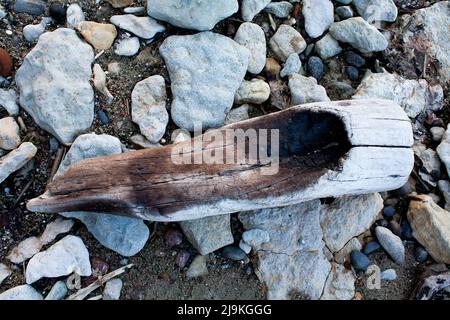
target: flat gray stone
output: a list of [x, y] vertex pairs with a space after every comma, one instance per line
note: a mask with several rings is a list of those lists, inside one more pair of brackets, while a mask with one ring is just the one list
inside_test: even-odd
[[31, 142], [24, 142], [16, 149], [10, 152], [4, 156], [0, 158], [0, 183], [4, 181], [10, 174], [20, 169], [29, 161], [36, 155], [37, 149]]
[[405, 248], [400, 238], [392, 233], [389, 229], [378, 225], [375, 229], [375, 234], [378, 241], [385, 250], [398, 265], [403, 265], [405, 261]]
[[183, 221], [179, 223], [182, 230], [188, 240], [201, 255], [206, 255], [230, 244], [234, 242], [233, 236], [231, 232], [230, 219], [230, 215], [227, 214], [221, 215], [202, 218], [197, 220]]
[[65, 281], [61, 280], [55, 283], [45, 298], [45, 300], [63, 300], [66, 295], [67, 295], [68, 291], [68, 289]]
[[166, 107], [166, 88], [164, 78], [159, 75], [154, 75], [141, 81], [136, 84], [132, 92], [132, 121], [138, 124], [141, 132], [151, 143], [159, 143], [160, 139], [163, 137], [169, 120], [169, 116]]
[[17, 103], [18, 97], [16, 93], [13, 89], [6, 90], [0, 88], [0, 107], [2, 107], [7, 111], [9, 115], [17, 115], [19, 111], [19, 107]]
[[190, 265], [186, 273], [187, 278], [195, 278], [207, 275], [208, 274], [208, 270], [207, 265], [208, 256], [199, 255], [194, 258], [194, 259]]
[[128, 31], [141, 38], [146, 39], [150, 39], [154, 37], [158, 33], [165, 31], [165, 27], [160, 24], [155, 20], [149, 17], [138, 17], [129, 13], [124, 15], [115, 15], [110, 18], [110, 22], [115, 25], [121, 29]]
[[41, 0], [15, 0], [14, 4], [13, 9], [16, 13], [27, 13], [31, 15], [36, 16], [40, 15], [44, 13], [47, 7], [47, 3]]
[[222, 35], [210, 32], [202, 32], [194, 35], [176, 36], [169, 36], [159, 48], [160, 52], [166, 63], [170, 75], [173, 98], [171, 109], [172, 119], [178, 127], [193, 131], [195, 124], [201, 124], [204, 129], [223, 126], [226, 114], [232, 107], [235, 94], [239, 87], [247, 71], [250, 52], [245, 48], [234, 41]]
[[289, 55], [281, 71], [280, 72], [280, 76], [283, 77], [288, 77], [296, 73], [300, 74], [303, 73], [303, 70], [301, 61], [298, 54], [294, 53], [290, 55]]
[[140, 42], [138, 37], [125, 37], [116, 41], [116, 43], [114, 47], [114, 53], [121, 56], [132, 56], [138, 53], [140, 46]]
[[339, 54], [342, 50], [342, 49], [338, 42], [328, 33], [318, 41], [315, 44], [315, 50], [323, 60], [330, 58]]
[[105, 287], [103, 291], [103, 300], [119, 300], [120, 298], [121, 291], [123, 286], [123, 283], [121, 279], [115, 278], [116, 279], [112, 279], [107, 282], [106, 281]]
[[382, 51], [386, 49], [388, 45], [388, 42], [384, 35], [377, 30], [378, 29], [360, 17], [356, 17], [333, 23], [330, 27], [329, 31], [333, 38], [341, 42], [347, 43], [349, 44], [363, 53]]
[[238, 11], [239, 6], [237, 0], [217, 0], [213, 1], [207, 0], [147, 0], [147, 7], [148, 15], [159, 20], [165, 21], [175, 26], [188, 29], [192, 29], [202, 31], [212, 30], [218, 22], [232, 15]]
[[43, 296], [38, 292], [31, 286], [27, 284], [19, 286], [18, 286], [5, 291], [1, 293], [0, 294], [0, 300], [43, 300]]
[[376, 21], [380, 21], [393, 22], [396, 20], [398, 11], [396, 6], [393, 0], [354, 0], [352, 2], [356, 9], [359, 15], [369, 22], [372, 23]]
[[71, 143], [78, 134], [91, 126], [94, 116], [94, 93], [89, 81], [92, 75], [91, 65], [94, 58], [94, 53], [92, 47], [80, 39], [73, 29], [59, 28], [52, 32], [47, 32], [41, 35], [37, 44], [28, 54], [16, 74], [15, 80], [20, 90], [20, 104], [33, 118], [40, 127], [52, 134], [64, 144]]
[[264, 10], [269, 13], [279, 18], [287, 18], [292, 10], [293, 6], [290, 2], [286, 1], [280, 1], [278, 2], [272, 2], [267, 5]]
[[92, 272], [89, 258], [89, 254], [83, 242], [79, 237], [68, 235], [56, 243], [46, 250], [38, 253], [31, 258], [26, 268], [25, 276], [27, 284], [31, 284], [42, 278], [55, 278], [71, 274], [74, 272], [81, 276], [89, 276]]
[[85, 21], [85, 16], [80, 5], [76, 3], [73, 3], [68, 6], [66, 14], [67, 26], [71, 28], [75, 29], [79, 23]]
[[[132, 256], [139, 252], [144, 246], [149, 236], [149, 232], [148, 228], [142, 220], [103, 213], [79, 212], [60, 213], [66, 217], [76, 218], [85, 224], [90, 233], [104, 246], [124, 256]], [[108, 135], [85, 134], [78, 137], [72, 145], [61, 164], [55, 176], [59, 175], [66, 171], [71, 165], [83, 159], [122, 153], [121, 142], [115, 137]]]

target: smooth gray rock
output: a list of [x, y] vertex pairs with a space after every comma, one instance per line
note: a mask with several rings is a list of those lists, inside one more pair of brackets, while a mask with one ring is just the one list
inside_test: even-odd
[[309, 36], [313, 38], [320, 37], [330, 26], [334, 21], [334, 8], [333, 3], [329, 0], [304, 0], [303, 3], [302, 13], [305, 21], [305, 29]]
[[89, 276], [92, 272], [89, 258], [89, 254], [83, 242], [79, 237], [68, 235], [56, 243], [46, 250], [38, 253], [31, 258], [26, 268], [25, 276], [27, 284], [31, 284], [42, 278], [54, 278], [68, 275], [75, 272], [81, 276]]
[[129, 13], [124, 15], [115, 15], [110, 18], [110, 22], [120, 28], [124, 30], [128, 31], [141, 38], [146, 39], [150, 39], [154, 37], [158, 33], [165, 31], [165, 27], [160, 24], [155, 20], [149, 17], [138, 17]]
[[166, 90], [165, 81], [163, 77], [159, 75], [154, 75], [141, 81], [136, 84], [132, 92], [132, 121], [138, 124], [141, 132], [151, 143], [159, 143], [160, 139], [163, 137], [169, 120], [169, 116], [166, 107]]
[[447, 171], [448, 176], [450, 176], [450, 125], [448, 125], [441, 142], [438, 146], [436, 150], [439, 157], [445, 166]]
[[421, 143], [415, 143], [413, 147], [414, 152], [417, 157], [422, 161], [422, 167], [419, 171], [419, 174], [425, 181], [434, 186], [436, 186], [436, 182], [434, 177], [439, 177], [441, 173], [440, 166], [441, 168], [441, 162], [439, 157], [437, 153], [432, 149]]
[[342, 50], [342, 49], [337, 41], [328, 33], [318, 41], [315, 44], [315, 50], [323, 60], [330, 58], [339, 54]]
[[381, 280], [392, 281], [397, 279], [397, 274], [395, 270], [393, 269], [388, 269], [382, 272], [381, 271], [380, 278]]
[[378, 241], [385, 250], [398, 265], [403, 265], [405, 261], [405, 248], [400, 238], [392, 233], [389, 229], [378, 225], [375, 229], [375, 233]]
[[353, 9], [349, 6], [340, 6], [335, 9], [336, 14], [342, 19], [347, 19], [353, 17], [354, 15]]
[[330, 205], [323, 205], [321, 212], [320, 221], [324, 236], [324, 240], [327, 246], [332, 252], [336, 252], [342, 249], [349, 240], [359, 235], [370, 228], [375, 221], [383, 206], [383, 200], [378, 193], [373, 193], [356, 196], [347, 196], [336, 198]]
[[254, 17], [266, 7], [271, 1], [272, 0], [242, 0], [241, 3], [241, 11], [242, 19], [245, 21], [252, 21]]
[[240, 25], [235, 35], [234, 40], [241, 45], [246, 48], [250, 51], [250, 58], [249, 60], [248, 71], [253, 74], [259, 74], [264, 68], [266, 61], [266, 40], [264, 32], [260, 26], [256, 24], [248, 22], [245, 22]]
[[125, 37], [116, 41], [116, 43], [114, 49], [114, 53], [121, 56], [132, 56], [138, 53], [140, 46], [140, 42], [138, 37]]
[[239, 87], [247, 71], [250, 52], [245, 48], [234, 41], [222, 35], [210, 32], [202, 32], [194, 35], [176, 36], [169, 36], [159, 48], [160, 52], [166, 63], [170, 75], [173, 98], [171, 109], [172, 119], [178, 127], [193, 131], [194, 123], [202, 124], [203, 129], [222, 126], [224, 122], [226, 114], [232, 107], [235, 94]]
[[432, 136], [433, 141], [437, 142], [441, 142], [442, 139], [444, 135], [445, 131], [445, 129], [441, 127], [433, 127], [429, 129]]
[[[120, 216], [101, 213], [81, 212], [60, 213], [66, 217], [76, 218], [85, 224], [90, 233], [104, 246], [124, 256], [132, 256], [139, 252], [144, 246], [149, 236], [149, 230], [142, 220]], [[67, 170], [69, 166], [83, 159], [122, 153], [121, 143], [117, 138], [107, 135], [85, 134], [78, 137], [72, 145], [61, 164], [55, 176], [58, 176]]]
[[201, 255], [206, 255], [230, 244], [234, 242], [233, 236], [231, 232], [230, 219], [230, 215], [225, 214], [216, 216], [207, 217], [195, 220], [183, 221], [179, 223], [184, 234], [188, 240]]
[[297, 205], [280, 208], [266, 209], [238, 214], [239, 218], [246, 230], [257, 229], [266, 231], [270, 237], [270, 241], [262, 243], [259, 247], [254, 248], [258, 259], [256, 273], [260, 280], [266, 284], [268, 290], [267, 299], [287, 299], [292, 292], [297, 292], [303, 297], [311, 299], [318, 299], [321, 295], [331, 267], [323, 252], [324, 246], [319, 218], [321, 205], [319, 199]]
[[13, 9], [16, 13], [27, 13], [31, 15], [37, 16], [43, 14], [45, 11], [47, 7], [47, 3], [41, 0], [15, 0], [14, 4]]
[[346, 5], [350, 4], [352, 1], [353, 0], [336, 0], [336, 2]]
[[442, 89], [439, 85], [435, 86], [430, 86], [425, 79], [413, 80], [408, 80], [396, 74], [392, 74], [388, 72], [378, 73], [373, 73], [368, 71], [361, 82], [352, 98], [353, 99], [363, 99], [376, 98], [396, 101], [405, 111], [410, 118], [414, 118], [426, 109], [425, 108], [436, 111], [442, 108], [443, 102], [443, 94]]
[[79, 23], [85, 21], [85, 16], [82, 9], [80, 5], [76, 3], [73, 3], [68, 6], [66, 13], [67, 26], [71, 28], [76, 28]]
[[359, 15], [369, 22], [372, 23], [376, 21], [380, 21], [393, 22], [396, 20], [398, 11], [396, 6], [393, 0], [354, 0], [352, 2], [356, 9]]
[[10, 152], [4, 156], [0, 158], [0, 183], [4, 181], [10, 174], [20, 169], [29, 161], [36, 155], [37, 149], [31, 142], [24, 142], [16, 149]]
[[300, 73], [299, 74], [303, 73], [303, 70], [301, 61], [298, 54], [294, 53], [290, 55], [289, 55], [281, 71], [280, 72], [280, 76], [283, 77], [288, 77], [296, 73]]
[[280, 1], [278, 2], [272, 2], [267, 5], [264, 10], [265, 11], [279, 18], [287, 18], [292, 10], [293, 6], [290, 2], [286, 1]]
[[121, 291], [123, 286], [123, 283], [121, 279], [115, 278], [116, 279], [112, 279], [107, 282], [106, 281], [105, 287], [103, 291], [103, 300], [119, 300], [120, 298]]
[[0, 294], [0, 300], [43, 300], [43, 296], [38, 292], [31, 286], [27, 284], [19, 286], [18, 286], [5, 291], [1, 293]]
[[19, 112], [19, 107], [17, 103], [18, 96], [17, 96], [16, 92], [12, 89], [7, 90], [0, 88], [0, 107], [2, 107], [7, 111], [9, 115], [17, 115]]
[[270, 46], [272, 50], [280, 60], [284, 62], [291, 54], [296, 53], [298, 54], [304, 51], [306, 47], [306, 42], [298, 31], [292, 27], [284, 24], [279, 26], [276, 32], [272, 37], [269, 42]]
[[291, 94], [291, 105], [296, 105], [313, 102], [330, 101], [328, 96], [324, 87], [317, 84], [317, 80], [312, 77], [306, 77], [299, 74], [292, 74], [289, 79], [289, 87]]
[[213, 1], [207, 0], [147, 0], [147, 7], [148, 15], [159, 20], [165, 21], [175, 26], [188, 29], [192, 29], [202, 31], [212, 30], [218, 22], [232, 15], [238, 11], [239, 6], [237, 0], [217, 0]]
[[194, 259], [190, 265], [186, 273], [187, 278], [194, 278], [206, 275], [208, 272], [207, 264], [208, 256], [199, 255], [194, 258]]
[[[32, 117], [39, 126], [52, 134], [64, 144], [71, 143], [79, 133], [91, 126], [94, 116], [94, 93], [89, 81], [92, 75], [91, 65], [94, 58], [94, 53], [92, 47], [80, 39], [73, 29], [59, 28], [52, 32], [47, 32], [41, 35], [37, 44], [28, 54], [16, 74], [15, 80], [20, 90], [20, 104]], [[67, 54], [75, 51], [77, 54]]]
[[67, 295], [68, 291], [68, 289], [65, 281], [61, 280], [55, 283], [45, 298], [45, 300], [63, 300], [66, 295]]
[[14, 118], [12, 117], [7, 117], [0, 119], [0, 148], [6, 150], [12, 150], [16, 148], [20, 145], [21, 141], [19, 131], [19, 127]]
[[377, 28], [371, 25], [366, 21], [360, 17], [356, 17], [333, 23], [330, 27], [329, 31], [333, 38], [341, 42], [347, 43], [349, 44], [363, 53], [381, 51], [385, 50], [388, 46], [388, 42], [384, 35], [377, 30]]

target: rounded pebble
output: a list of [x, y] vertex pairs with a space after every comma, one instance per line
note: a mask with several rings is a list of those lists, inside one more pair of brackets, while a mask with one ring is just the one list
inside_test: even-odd
[[416, 246], [414, 250], [414, 254], [415, 260], [420, 263], [421, 263], [425, 262], [428, 258], [428, 253], [425, 248], [424, 248], [421, 246]]
[[367, 243], [364, 248], [362, 252], [366, 255], [368, 255], [372, 253], [381, 248], [381, 245], [376, 241], [372, 241], [368, 243]]
[[229, 259], [237, 261], [244, 260], [246, 257], [246, 255], [244, 251], [238, 247], [232, 246], [228, 246], [224, 248], [223, 248], [221, 252], [222, 256]]
[[322, 78], [324, 67], [322, 61], [319, 57], [315, 56], [313, 56], [309, 58], [307, 65], [308, 71], [310, 75], [318, 80], [319, 80]]
[[391, 218], [395, 215], [396, 211], [394, 207], [392, 206], [386, 206], [383, 210], [383, 216], [386, 218]]
[[1, 48], [0, 49], [0, 76], [6, 77], [10, 75], [13, 67], [13, 64], [12, 59], [8, 52], [5, 49]]
[[367, 269], [371, 264], [370, 260], [369, 259], [366, 255], [359, 251], [352, 251], [351, 256], [351, 263], [355, 270], [364, 271], [368, 270]]
[[392, 281], [396, 279], [397, 279], [397, 274], [395, 270], [393, 269], [388, 269], [382, 272], [381, 271], [380, 278], [382, 280]]
[[366, 62], [364, 58], [352, 51], [349, 51], [345, 53], [345, 61], [349, 64], [351, 65], [359, 68], [365, 65]]
[[183, 236], [181, 231], [177, 229], [173, 228], [172, 228], [168, 230], [167, 230], [164, 236], [164, 240], [166, 245], [170, 248], [174, 247], [181, 244], [183, 239]]
[[359, 76], [359, 72], [357, 68], [353, 66], [347, 66], [345, 69], [346, 74], [349, 79], [353, 81], [354, 81], [358, 80]]
[[393, 233], [399, 237], [403, 236], [402, 235], [402, 229], [400, 225], [397, 221], [390, 221], [388, 227], [392, 232]]
[[407, 221], [409, 220], [403, 219], [400, 224], [402, 231], [402, 235], [404, 239], [408, 240], [412, 240], [413, 238], [412, 229], [410, 223]]
[[97, 111], [97, 115], [99, 120], [102, 126], [103, 125], [107, 125], [109, 123], [109, 119], [105, 111], [104, 111], [100, 109], [100, 110]]
[[189, 260], [190, 256], [190, 253], [186, 250], [180, 250], [177, 254], [175, 258], [175, 262], [178, 267], [183, 268], [184, 268]]

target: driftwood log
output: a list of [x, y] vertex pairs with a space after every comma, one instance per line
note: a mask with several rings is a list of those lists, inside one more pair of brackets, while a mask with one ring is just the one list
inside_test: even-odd
[[[318, 198], [391, 190], [399, 188], [406, 182], [413, 167], [413, 152], [411, 148], [413, 141], [411, 123], [401, 107], [391, 101], [381, 100], [351, 100], [347, 101], [312, 103], [293, 107], [274, 113], [233, 124], [206, 133], [224, 133], [226, 129], [279, 129], [279, 166], [276, 174], [263, 173], [268, 163], [244, 164], [174, 164], [171, 157], [175, 148], [185, 148], [190, 159], [211, 153], [211, 147], [219, 145], [205, 140], [200, 147], [191, 151], [192, 140], [159, 148], [134, 151], [122, 154], [83, 160], [70, 167], [68, 171], [54, 179], [43, 195], [28, 202], [27, 206], [30, 211], [55, 213], [73, 211], [105, 212], [156, 221], [178, 221], [247, 210], [289, 205]], [[226, 152], [237, 148], [237, 140], [221, 146]], [[267, 139], [269, 151], [272, 146], [271, 134]], [[250, 149], [250, 145], [245, 151], [247, 156]]]

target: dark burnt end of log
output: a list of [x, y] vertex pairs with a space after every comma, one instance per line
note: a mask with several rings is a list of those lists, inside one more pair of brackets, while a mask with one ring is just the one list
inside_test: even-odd
[[[197, 164], [173, 165], [170, 157], [173, 146], [137, 151], [114, 156], [83, 160], [74, 165], [64, 174], [53, 181], [49, 187], [49, 199], [42, 198], [39, 208], [47, 212], [76, 211], [110, 212], [115, 214], [132, 215], [142, 212], [155, 218], [168, 215], [189, 206], [225, 199], [249, 200], [267, 197], [279, 196], [302, 189], [313, 183], [327, 171], [339, 167], [339, 161], [351, 146], [347, 138], [347, 133], [342, 122], [336, 115], [327, 112], [297, 111], [288, 109], [277, 113], [228, 126], [223, 129], [270, 129], [279, 129], [279, 172], [274, 175], [261, 175], [259, 171], [265, 164]], [[268, 138], [268, 150], [272, 149], [271, 137], [269, 133]], [[202, 153], [208, 148], [208, 143], [204, 141]], [[246, 140], [246, 152], [248, 160], [249, 145]], [[234, 151], [238, 142], [234, 139]]]

